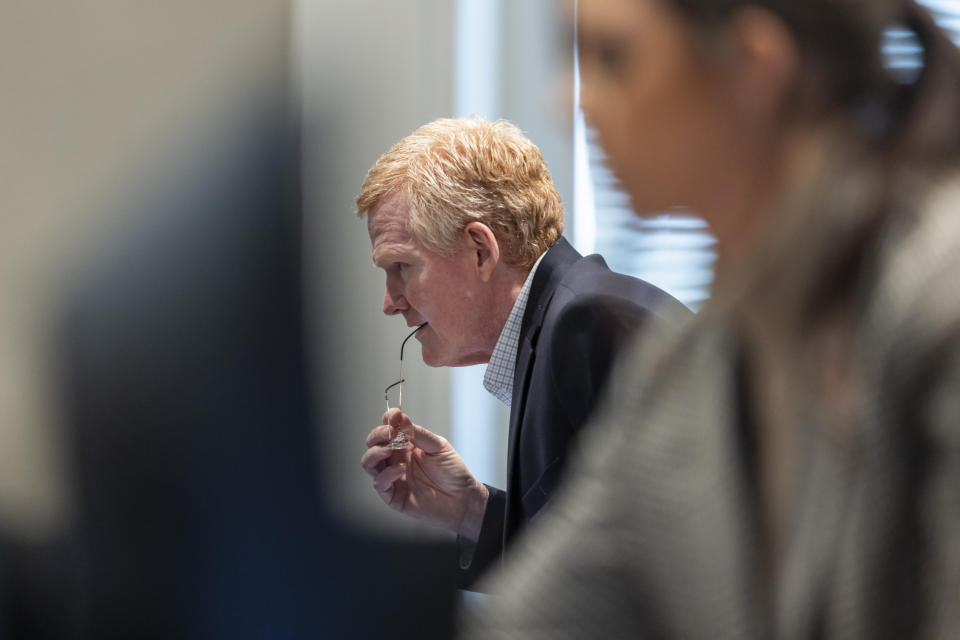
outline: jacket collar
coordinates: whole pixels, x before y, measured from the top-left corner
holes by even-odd
[[[521,347],[523,341],[530,340],[531,346],[535,346],[544,315],[558,283],[562,280],[569,268],[583,257],[562,236],[555,244],[551,246],[543,257],[533,280],[521,329]]]
[[[533,280],[521,329],[517,355],[510,418],[508,453],[508,491],[513,475],[514,454],[519,441],[520,424],[523,418],[527,399],[526,395],[535,349],[545,314],[555,291],[571,266],[583,258],[562,236],[547,252],[543,257]]]

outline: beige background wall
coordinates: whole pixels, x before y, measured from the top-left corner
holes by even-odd
[[[288,64],[290,15],[286,0],[166,0],[160,3],[143,0],[79,0],[63,3],[3,0],[0,9],[0,277],[0,524],[40,535],[65,518],[69,487],[65,485],[56,446],[56,409],[51,388],[50,341],[58,299],[70,288],[71,275],[96,258],[98,248],[132,223],[121,204],[166,171],[187,166],[199,150],[196,145],[229,131],[232,114],[266,86],[281,88]]]

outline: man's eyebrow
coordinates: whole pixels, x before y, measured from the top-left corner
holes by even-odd
[[[374,253],[371,257],[373,265],[379,268],[385,268],[396,262],[397,255],[389,250],[378,253]]]

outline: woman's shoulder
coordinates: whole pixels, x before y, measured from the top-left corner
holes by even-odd
[[[960,201],[960,170],[930,183],[922,190],[917,190],[908,212],[896,218],[886,232],[878,265],[878,303],[901,319],[916,315],[913,311],[917,305],[940,307],[945,311],[952,308],[960,312],[960,296],[955,295],[960,288]]]
[[[872,293],[868,298],[865,316],[866,335],[878,352],[877,357],[898,362],[901,366],[913,361],[938,357],[947,343],[960,343],[960,212],[960,171],[954,171],[918,191],[907,215],[901,216],[887,229],[876,264],[877,274]]]

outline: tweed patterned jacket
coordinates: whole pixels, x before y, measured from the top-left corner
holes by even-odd
[[[744,408],[751,392],[750,377],[744,375],[742,336],[722,314],[704,313],[677,338],[639,341],[611,376],[603,409],[596,416],[552,509],[520,538],[506,567],[487,587],[496,595],[463,611],[464,637],[471,639],[660,638],[851,638],[960,638],[960,179],[942,184],[878,244],[873,285],[859,308],[858,343],[853,347],[864,400],[857,433],[844,435],[824,429],[822,398],[801,390],[796,403],[796,491],[778,553],[772,556],[760,506],[754,444]]]

